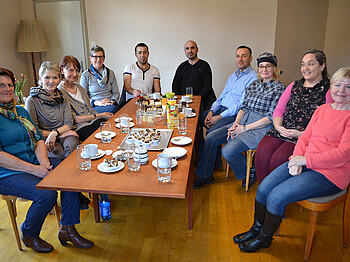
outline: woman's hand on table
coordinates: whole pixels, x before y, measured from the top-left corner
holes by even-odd
[[[299,166],[301,167],[307,164],[306,161],[306,157],[304,156],[297,155],[299,156],[291,156],[288,164],[288,168],[292,167],[293,166]]]
[[[103,118],[108,120],[109,119],[113,116],[113,114],[108,112],[102,112],[104,113],[99,113],[95,115],[99,118]]]
[[[54,149],[57,135],[58,135],[56,131],[51,131],[47,138],[46,137],[45,144],[46,146],[48,151],[50,152]]]

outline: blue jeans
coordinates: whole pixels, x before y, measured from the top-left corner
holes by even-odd
[[[322,174],[316,171],[309,169],[304,166],[301,174],[297,176],[291,176],[289,173],[288,162],[286,162],[270,173],[262,182],[259,186],[256,195],[256,201],[267,206],[269,212],[275,215],[283,216],[285,212],[286,207],[288,204],[312,198],[326,196],[338,193],[343,190],[336,186]]]
[[[119,109],[118,105],[109,105],[105,106],[94,106],[93,109],[99,113],[108,112],[115,114]]]
[[[40,233],[43,224],[47,215],[53,208],[57,200],[57,191],[43,190],[36,189],[36,185],[43,179],[27,173],[22,174],[12,175],[0,179],[0,194],[11,195],[27,199],[33,201],[27,213],[26,218],[21,227],[23,234],[29,237],[38,237]],[[61,191],[61,225],[74,225],[80,223],[79,196],[77,192],[65,192]],[[54,166],[60,161],[58,160],[50,161]]]
[[[232,125],[230,124],[213,131],[208,134],[206,138],[201,156],[195,172],[201,178],[208,177],[212,176],[214,171],[218,156],[218,149],[222,144],[226,142],[227,133],[227,129]]]
[[[233,171],[237,179],[244,179],[246,176],[246,156],[241,153],[249,149],[249,147],[243,142],[239,139],[238,138],[234,138],[229,140],[222,149],[222,154],[229,164],[230,167]]]

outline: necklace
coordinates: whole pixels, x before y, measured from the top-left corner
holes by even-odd
[[[70,93],[75,94],[77,93],[77,87],[74,83],[72,88],[64,83],[62,83],[62,86],[66,88],[65,89]]]

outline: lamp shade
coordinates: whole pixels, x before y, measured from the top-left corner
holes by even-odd
[[[20,21],[19,31],[18,35],[17,44],[17,52],[37,52],[48,51],[48,44],[46,36],[43,28],[40,22],[40,20],[36,19],[25,19]]]

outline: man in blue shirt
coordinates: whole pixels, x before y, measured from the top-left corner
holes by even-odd
[[[208,128],[207,134],[221,127],[234,122],[239,109],[244,99],[245,90],[253,81],[257,79],[257,74],[250,66],[252,59],[252,52],[250,48],[246,46],[239,46],[236,50],[236,64],[238,68],[235,72],[230,75],[227,81],[224,89],[219,98],[211,106],[210,110],[204,111],[201,115],[201,124]]]

